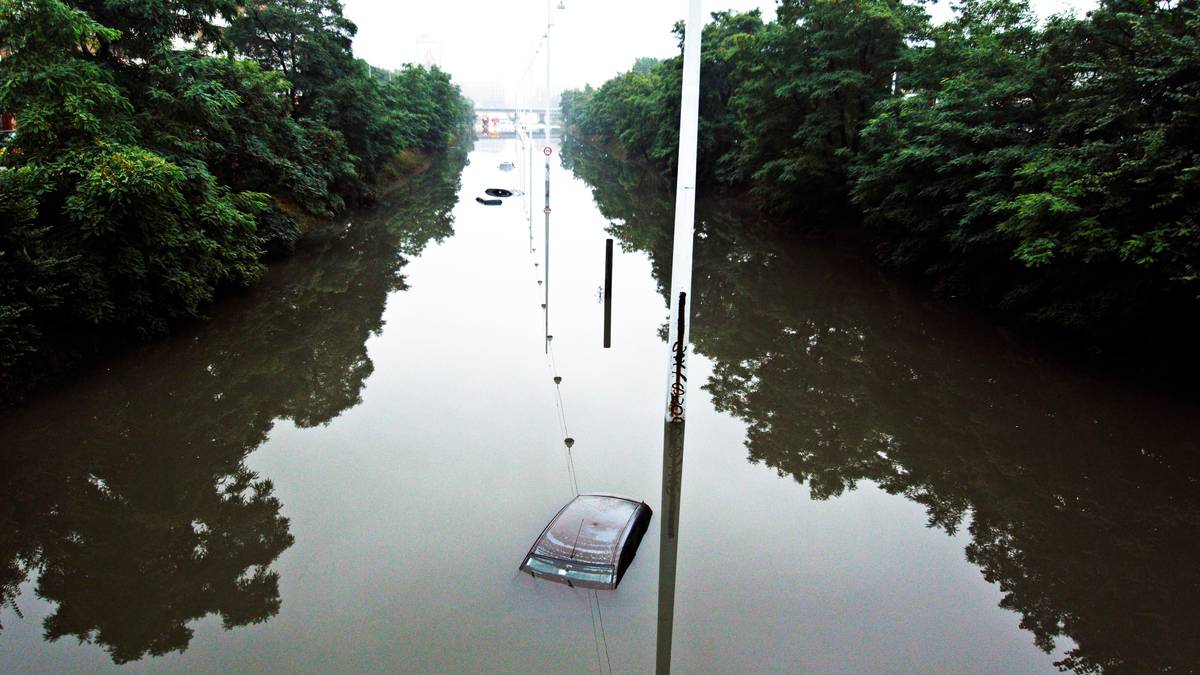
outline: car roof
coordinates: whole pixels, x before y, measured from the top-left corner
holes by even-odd
[[[626,531],[642,504],[625,498],[606,495],[580,495],[559,512],[536,543],[532,552],[536,555],[597,565],[616,565],[619,557],[619,547]]]

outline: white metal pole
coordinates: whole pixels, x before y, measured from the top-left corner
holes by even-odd
[[[548,353],[550,339],[549,318],[549,278],[550,256],[550,157],[546,152],[544,167],[545,194],[544,215],[545,219],[544,250],[544,303],[545,325],[545,348]],[[550,33],[552,25],[550,0],[547,0],[547,23],[545,36],[546,54],[545,131],[545,149],[549,149],[550,143],[550,128],[549,124],[550,106],[549,90],[550,86]]]
[[[545,205],[544,209],[545,229],[543,246],[544,250],[544,299],[545,329],[545,348],[548,353],[550,339],[549,318],[550,240],[550,156],[545,154]]]
[[[671,281],[669,300],[671,314],[668,343],[670,347],[668,398],[666,416],[667,422],[684,422],[686,415],[686,386],[687,354],[690,332],[692,257],[695,212],[699,90],[700,48],[702,27],[701,10],[702,0],[690,0],[685,33],[677,182]]]
[[[673,620],[686,412],[687,376],[687,350],[690,334],[692,257],[695,213],[700,54],[702,27],[701,0],[689,0],[685,32],[675,219],[670,292],[668,297],[671,315],[668,343],[670,347],[667,403],[665,412],[662,485],[656,660],[656,674],[670,674],[673,634]]]
[[[534,183],[533,168],[534,154],[535,146],[531,143],[536,137],[536,124],[532,123],[534,107],[534,86],[532,83],[532,76],[528,84],[530,105],[529,106],[530,125],[528,130],[531,141],[530,150],[530,173],[529,180],[530,212],[532,213],[534,195],[533,190]]]
[[[531,253],[533,245],[532,222],[533,177],[533,169],[532,165],[533,159],[533,155],[532,132],[527,136],[528,146],[527,179],[527,216],[529,225]]]

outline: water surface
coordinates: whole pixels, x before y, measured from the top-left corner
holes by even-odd
[[[315,235],[255,288],[213,308],[211,320],[110,362],[0,422],[0,595],[0,671],[193,670],[584,671],[649,671],[655,664],[664,385],[671,207],[665,187],[603,155],[568,145],[568,169],[552,161],[550,359],[543,336],[541,157],[532,168],[537,197],[485,208],[473,200],[486,187],[522,187],[528,174],[499,171],[500,161],[528,157],[511,141],[480,141],[464,170],[448,159],[370,212]],[[1200,660],[1195,614],[1200,586],[1195,564],[1200,531],[1196,406],[1075,369],[886,278],[863,256],[813,242],[786,242],[725,204],[702,204],[696,246],[691,394],[680,498],[671,663],[678,671],[1041,671],[1067,667],[1119,670],[1188,669]],[[579,489],[635,496],[656,510],[644,543],[617,591],[600,593],[602,633],[586,592],[518,575],[520,559],[549,519],[573,495],[552,380],[557,373]],[[615,237],[613,349],[601,348],[604,242]]]

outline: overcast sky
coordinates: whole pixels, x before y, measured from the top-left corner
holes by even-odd
[[[546,27],[547,3],[543,0],[345,0],[345,14],[359,26],[354,46],[355,54],[377,66],[394,68],[408,62],[422,63],[425,53],[439,54],[441,65],[460,83],[497,82],[515,94],[532,61],[533,79],[540,89],[545,81],[544,47],[536,59],[532,58]],[[564,10],[557,9],[558,0],[552,0],[551,75],[552,90],[601,83],[627,68],[640,56],[669,57],[678,52],[670,27],[686,14],[687,0],[563,0]],[[773,17],[774,0],[704,0],[705,17],[712,11],[762,9],[765,18]],[[1094,6],[1096,0],[1033,0],[1034,9],[1042,16],[1073,9],[1081,13]],[[936,19],[950,13],[945,0],[930,8]]]

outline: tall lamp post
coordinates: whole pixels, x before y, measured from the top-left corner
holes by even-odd
[[[656,674],[670,673],[673,631],[674,600],[686,415],[687,367],[691,309],[692,248],[694,235],[700,58],[702,25],[701,0],[688,0],[688,13],[685,28],[673,251],[669,302],[671,314],[668,342],[670,348],[664,430],[660,547],[659,586],[656,661]]]
[[[545,194],[544,209],[545,230],[544,239],[544,287],[545,349],[548,353],[551,336],[549,326],[549,292],[550,246],[550,128],[551,99],[550,60],[550,35],[553,23],[551,0],[547,0],[547,21],[546,30],[544,35],[546,50],[545,116],[544,121],[544,137],[545,141],[544,156],[544,190]],[[557,6],[559,10],[565,9],[564,3],[560,0]]]

